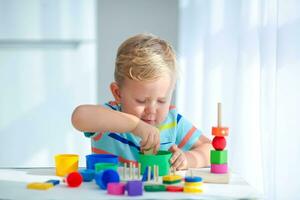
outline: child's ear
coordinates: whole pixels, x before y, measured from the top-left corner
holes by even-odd
[[[121,98],[120,89],[119,85],[115,82],[114,82],[110,84],[110,89],[112,93],[112,94],[114,97],[116,102],[119,103],[121,102]]]

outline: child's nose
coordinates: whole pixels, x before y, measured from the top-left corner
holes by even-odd
[[[145,112],[148,114],[154,114],[156,111],[156,104],[153,102],[149,102],[146,106]]]

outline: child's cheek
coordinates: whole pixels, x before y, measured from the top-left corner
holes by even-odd
[[[169,110],[170,109],[166,108],[160,111],[162,112],[159,112],[159,121],[162,122],[164,121],[168,114]]]
[[[144,107],[142,106],[137,106],[135,109],[136,116],[137,114],[139,118],[142,117],[142,116],[144,112]]]

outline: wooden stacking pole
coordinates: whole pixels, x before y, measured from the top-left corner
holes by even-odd
[[[141,163],[138,163],[138,178],[140,181],[141,168]]]
[[[147,181],[149,182],[151,179],[151,166],[148,166],[148,172]]]
[[[158,182],[158,165],[154,165],[154,170],[155,182]]]
[[[221,127],[222,121],[222,111],[221,104],[219,101],[218,106],[218,127]]]
[[[133,179],[132,178],[132,162],[130,162],[129,167],[129,180]]]
[[[132,163],[132,179],[136,178],[135,177],[135,170],[136,172],[135,168],[136,168],[134,163]]]
[[[133,180],[134,178],[134,164],[132,163],[131,171],[132,177]]]
[[[123,179],[126,180],[126,173],[127,167],[127,163],[125,161],[123,168]]]
[[[156,165],[154,165],[153,168],[154,181],[156,181]]]
[[[157,176],[157,183],[159,180],[159,166],[158,165],[156,166],[157,174],[156,172]]]

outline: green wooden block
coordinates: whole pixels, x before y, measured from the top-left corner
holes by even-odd
[[[166,191],[166,186],[164,185],[152,184],[154,185],[146,185],[144,186],[144,190],[148,192],[153,192]]]
[[[216,150],[211,150],[210,156],[210,160],[211,164],[226,164],[227,162],[227,150],[220,151]]]
[[[181,180],[168,181],[164,181],[163,179],[163,184],[174,184],[182,182],[181,181]]]

